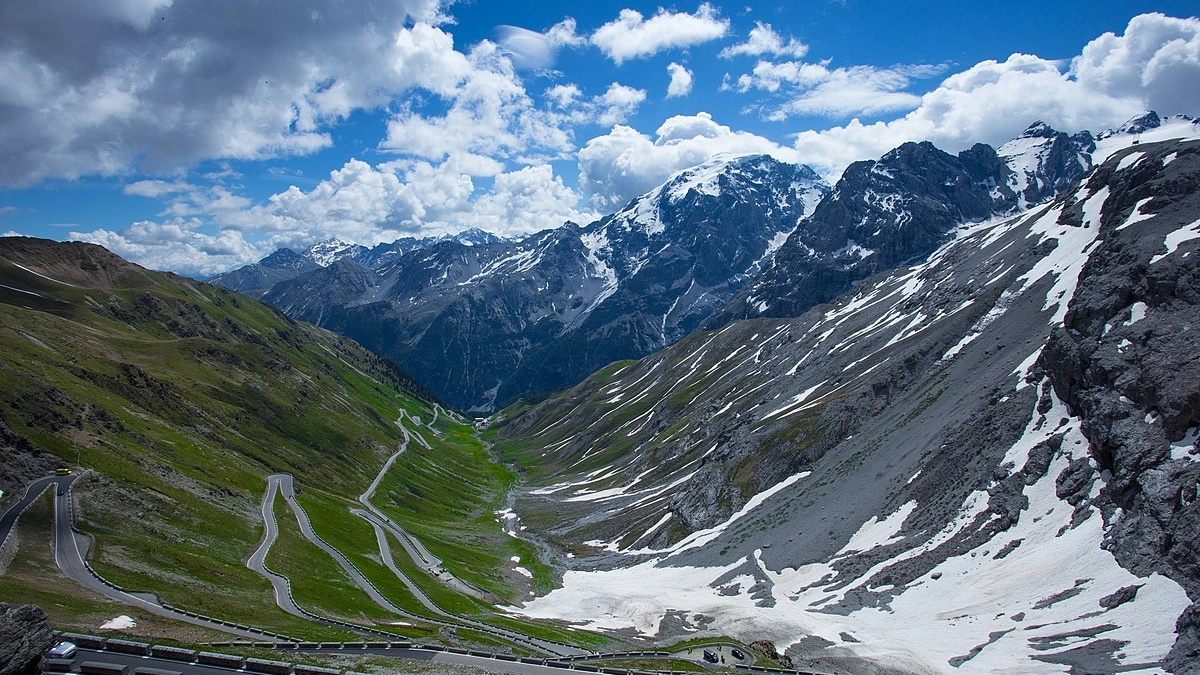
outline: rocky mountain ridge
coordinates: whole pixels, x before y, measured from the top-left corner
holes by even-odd
[[[888,662],[891,672],[1122,672],[1137,668],[1199,673],[1197,525],[1200,478],[1200,380],[1192,337],[1197,321],[1196,269],[1200,238],[1200,140],[1140,144],[1119,151],[1052,202],[1022,215],[959,227],[922,262],[865,278],[850,291],[795,318],[755,319],[696,334],[636,363],[616,364],[503,424],[496,447],[530,475],[513,508],[526,532],[560,551],[564,587],[527,604],[522,613],[663,636],[707,630],[775,641],[796,663],[866,669]]]
[[[396,361],[447,403],[459,409],[487,410],[523,396],[540,396],[574,382],[615,359],[640,357],[689,333],[755,275],[800,220],[829,189],[809,168],[782,163],[765,156],[723,157],[682,172],[613,215],[582,227],[571,223],[515,241],[437,241],[390,257],[356,254],[277,283],[261,297],[291,316],[335,330]]]
[[[259,299],[277,284],[330,265],[340,260],[347,259],[382,270],[402,255],[446,241],[456,241],[467,246],[502,242],[503,238],[472,228],[457,234],[422,238],[406,237],[370,248],[331,239],[316,243],[299,253],[287,248],[279,249],[258,262],[210,277],[207,281],[255,298]]]
[[[1018,212],[1051,197],[1090,168],[1097,141],[1088,131],[1069,136],[1038,122],[998,150],[979,144],[954,157],[926,144],[906,144],[877,160],[852,164],[832,191],[807,169],[760,158],[721,157],[684,171],[611,216],[586,226],[570,224],[517,241],[498,241],[470,232],[471,241],[402,240],[368,250],[331,244],[301,256],[321,265],[266,275],[254,265],[213,280],[233,288],[247,289],[290,314],[351,336],[401,364],[455,408],[488,411],[519,398],[534,399],[571,384],[612,360],[641,357],[682,337],[695,326],[718,327],[734,319],[758,316],[793,316],[840,293],[862,278],[929,254],[957,225]],[[1129,129],[1162,123],[1151,113]]]
[[[1087,131],[1069,137],[1040,121],[1030,125],[1022,135],[996,149],[979,143],[955,156],[937,149],[930,143],[906,143],[877,159],[850,164],[831,193],[785,242],[769,266],[724,309],[706,322],[706,327],[716,328],[738,318],[795,316],[838,295],[866,277],[927,256],[960,225],[1018,213],[1055,196],[1091,169],[1091,154],[1097,147]]]

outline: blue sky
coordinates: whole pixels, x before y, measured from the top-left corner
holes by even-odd
[[[930,140],[951,152],[981,141],[999,145],[1039,118],[1065,131],[1106,129],[1147,108],[1166,114],[1200,114],[1200,25],[1192,2],[1040,2],[904,3],[869,0],[661,4],[636,2],[539,3],[421,0],[357,3],[316,0],[43,0],[0,5],[0,81],[0,233],[92,241],[148,267],[204,276],[257,260],[280,246],[299,248],[333,237],[366,245],[475,227],[510,236],[604,215],[678,171],[720,153],[764,152],[813,167],[832,180],[850,161],[876,157],[906,140]]]

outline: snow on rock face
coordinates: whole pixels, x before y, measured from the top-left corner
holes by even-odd
[[[595,629],[634,629],[647,636],[656,636],[667,613],[680,608],[712,618],[709,628],[716,634],[770,637],[781,650],[816,636],[864,659],[885,660],[903,671],[939,673],[992,672],[1041,674],[1070,672],[1079,662],[1073,651],[1092,642],[1114,641],[1122,645],[1113,666],[1159,663],[1174,643],[1174,620],[1191,604],[1181,586],[1157,574],[1141,579],[1122,568],[1097,542],[1103,537],[1104,521],[1097,515],[1077,524],[1075,510],[1056,496],[1056,478],[1072,461],[1086,458],[1086,440],[1060,400],[1045,415],[1036,412],[1013,450],[1019,455],[1055,436],[1061,438],[1063,448],[1022,492],[1028,503],[1015,524],[1002,535],[948,558],[894,595],[887,606],[829,612],[851,588],[868,583],[878,570],[873,568],[848,584],[830,564],[811,564],[774,570],[758,553],[719,567],[675,566],[669,556],[622,569],[596,572],[567,571],[562,588],[526,604],[520,615],[567,620]],[[842,555],[890,545],[916,504],[909,503],[877,524],[870,520],[843,550]],[[913,558],[946,543],[987,506],[987,492],[972,493],[962,508],[963,518],[923,545],[901,555]],[[747,586],[757,583],[754,575],[736,575],[741,568],[755,570],[769,583],[771,603],[763,603],[763,596],[728,592],[739,578]],[[1065,424],[1049,427],[1047,419],[1066,420]],[[899,561],[893,557],[878,566],[882,569]]]
[[[1191,338],[1200,300],[1186,289],[1200,261],[1195,239],[1181,235],[1200,211],[1200,143],[1141,144],[1141,157],[1116,156],[1054,202],[1026,215],[964,227],[923,262],[862,283],[830,304],[792,320],[741,322],[688,340],[606,377],[603,392],[573,391],[567,403],[549,399],[518,421],[551,448],[544,458],[562,487],[584,471],[590,495],[603,495],[604,510],[578,510],[552,492],[517,499],[517,510],[555,510],[563,531],[604,547],[604,571],[584,559],[564,575],[562,588],[532,600],[518,612],[671,639],[691,629],[775,642],[801,670],[866,671],[883,663],[903,673],[1185,672],[1197,652],[1194,597],[1200,597],[1200,564],[1195,559],[1200,473],[1194,445],[1200,423],[1200,356]],[[626,455],[597,464],[611,437],[631,445]]]
[[[720,198],[755,199],[760,197],[747,191],[773,195],[780,208],[795,212],[797,219],[809,213],[828,191],[828,187],[809,167],[792,167],[793,171],[781,173],[780,169],[787,166],[765,155],[744,156],[719,154],[704,163],[675,173],[659,187],[636,199],[613,215],[610,227],[639,231],[649,236],[662,235],[672,219],[663,212],[684,202],[707,198],[710,203]]]
[[[1096,148],[1091,133],[1084,132],[1071,136],[1057,131],[1042,122],[1035,122],[1020,136],[999,147],[996,152],[1013,173],[1008,183],[1018,199],[1017,209],[1024,210],[1051,197],[1079,178],[1092,166],[1091,152]]]
[[[322,267],[327,267],[341,258],[359,255],[368,251],[365,247],[359,245],[346,243],[336,239],[332,239],[314,244],[305,250],[302,255],[311,260]]]
[[[1096,148],[1093,154],[1094,164],[1100,164],[1118,152],[1136,145],[1167,141],[1200,139],[1200,126],[1195,118],[1185,115],[1174,115],[1164,119],[1152,111],[1132,118],[1116,129],[1103,132],[1096,137]]]

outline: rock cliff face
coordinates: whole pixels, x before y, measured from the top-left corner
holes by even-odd
[[[1194,246],[1200,235],[1200,143],[1181,146],[1153,146],[1133,151],[1093,172],[1088,183],[1109,192],[1099,223],[1099,244],[1089,255],[1063,323],[1052,335],[1040,363],[1051,377],[1056,391],[1082,419],[1095,465],[1082,467],[1065,481],[1062,490],[1090,500],[1103,510],[1108,527],[1104,544],[1126,568],[1142,576],[1157,572],[1178,581],[1194,599],[1200,596],[1200,459],[1196,444],[1200,431],[1200,255]],[[1177,672],[1200,672],[1200,617],[1194,608],[1180,620],[1181,638],[1172,656]],[[1103,487],[1093,496],[1088,490],[1098,480]]]
[[[32,605],[23,605],[13,606],[6,603],[0,603],[0,675],[18,675],[36,672],[39,659],[51,645],[53,632],[45,612],[39,607]]]

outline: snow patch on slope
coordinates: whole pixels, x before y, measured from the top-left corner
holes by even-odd
[[[772,638],[781,650],[814,634],[862,657],[887,660],[899,668],[931,673],[992,672],[1039,674],[1071,672],[1071,666],[1052,662],[1054,658],[1074,649],[1113,640],[1125,643],[1113,657],[1124,670],[1140,671],[1161,660],[1174,643],[1174,621],[1191,604],[1180,585],[1157,574],[1140,579],[1119,566],[1109,552],[1099,547],[1106,527],[1098,512],[1081,522],[1073,522],[1074,509],[1055,495],[1055,479],[1073,459],[1087,456],[1087,445],[1077,418],[1070,417],[1065,405],[1056,399],[1045,417],[1033,410],[1024,435],[1010,450],[1010,458],[1024,462],[1033,446],[1056,434],[1063,434],[1062,448],[1043,477],[1024,489],[1029,503],[1014,526],[971,550],[946,559],[927,574],[898,590],[887,606],[858,608],[843,614],[823,611],[896,560],[886,559],[847,585],[826,562],[771,570],[758,555],[711,568],[671,565],[671,554],[620,570],[565,572],[563,586],[515,611],[526,616],[561,619],[600,629],[633,629],[649,637],[657,633],[666,614],[682,606],[713,619],[709,629],[718,634]],[[851,549],[895,544],[902,523],[916,506],[911,501],[882,521],[868,520],[839,555],[853,555]],[[987,510],[988,494],[977,490],[960,506],[960,517],[931,539],[896,556],[911,558],[957,536]],[[727,594],[721,580],[748,563],[756,567],[770,582],[773,604],[764,605],[749,594]],[[1137,589],[1132,601],[1106,608],[1099,600],[1131,585]],[[1046,420],[1067,420],[1051,429]]]

